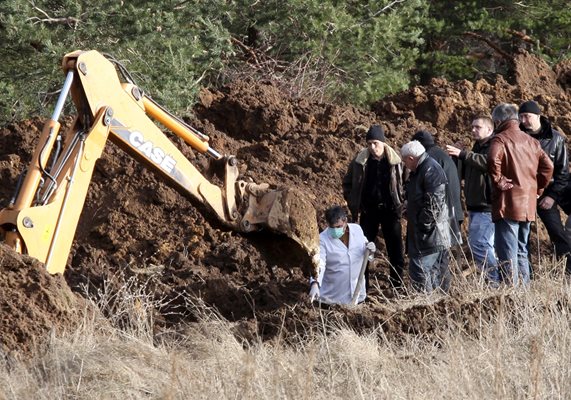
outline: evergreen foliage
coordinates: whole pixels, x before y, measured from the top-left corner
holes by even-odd
[[[59,63],[65,54],[78,49],[95,49],[103,53],[108,53],[124,63],[139,85],[168,108],[181,111],[189,108],[202,80],[217,73],[232,50],[229,40],[229,34],[214,11],[223,9],[226,3],[222,0],[181,2],[167,1],[150,1],[122,2],[107,0],[96,2],[85,0],[45,0],[33,2],[23,2],[19,0],[5,0],[0,7],[0,40],[3,44],[0,55],[6,62],[0,68],[0,81],[5,94],[2,99],[0,117],[4,121],[37,113],[46,113],[46,107],[61,86],[63,78]]]
[[[508,71],[499,51],[510,53],[521,47],[536,53],[554,63],[570,56],[571,13],[566,0],[542,1],[538,0],[508,1],[461,0],[453,2],[430,0],[266,0],[176,0],[102,1],[72,0],[3,0],[0,4],[0,52],[3,62],[0,66],[0,124],[38,114],[47,115],[64,79],[59,64],[63,55],[77,49],[96,49],[123,62],[140,86],[166,107],[177,113],[189,112],[200,86],[224,83],[239,69],[251,75],[264,73],[267,80],[279,76],[295,80],[299,93],[310,93],[303,88],[319,84],[327,99],[363,105],[437,75],[451,79],[472,78]],[[264,70],[250,68],[255,63],[247,54],[274,61]]]
[[[386,94],[405,89],[411,83],[408,71],[414,64],[418,56],[418,48],[423,42],[421,24],[429,9],[423,0],[410,0],[402,2],[383,0],[355,1],[291,0],[256,2],[253,7],[248,7],[249,1],[237,1],[235,10],[246,10],[238,14],[229,28],[235,36],[253,30],[260,39],[249,45],[265,47],[274,58],[294,62],[300,57],[318,57],[323,61],[322,68],[333,72],[332,77],[337,81],[328,93],[330,97],[358,104],[365,104]]]
[[[532,0],[516,1],[498,0],[486,1],[470,0],[447,2],[432,0],[424,34],[426,42],[418,69],[423,83],[433,76],[442,76],[452,80],[485,76],[509,72],[509,64],[486,40],[502,51],[512,54],[521,48],[545,57],[547,61],[556,62],[571,56],[571,47],[568,39],[571,34],[571,10],[567,0],[555,0],[546,2],[541,0]]]

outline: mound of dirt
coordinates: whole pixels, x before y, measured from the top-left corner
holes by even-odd
[[[164,306],[157,321],[158,329],[195,318],[180,294],[199,297],[219,310],[223,316],[269,338],[277,332],[273,327],[294,308],[309,319],[315,311],[306,302],[307,276],[287,241],[281,237],[264,233],[238,234],[225,228],[200,204],[193,204],[110,143],[96,166],[65,274],[65,280],[73,292],[87,286],[95,296],[105,282],[136,276],[147,282]],[[363,133],[356,127],[376,123],[385,126],[388,143],[399,149],[420,127],[434,132],[439,144],[471,142],[468,126],[474,113],[479,110],[488,111],[499,102],[519,103],[533,97],[541,103],[547,116],[566,133],[571,133],[571,105],[568,88],[571,64],[564,62],[552,70],[542,61],[522,52],[515,60],[515,75],[511,83],[499,75],[493,83],[485,80],[452,82],[436,78],[426,86],[418,86],[375,102],[370,111],[288,97],[269,82],[239,81],[219,90],[204,90],[190,123],[211,137],[211,146],[221,153],[238,155],[242,179],[278,186],[294,187],[306,196],[317,210],[319,222],[323,228],[322,212],[332,204],[342,204],[341,180],[351,159],[364,144]],[[2,346],[8,350],[26,350],[52,327],[65,329],[73,320],[74,312],[81,308],[61,278],[46,275],[39,264],[3,248],[0,266],[0,286],[2,293]],[[36,119],[0,129],[0,207],[7,206],[19,174],[29,160],[42,127],[42,120]],[[412,317],[392,328],[394,317],[370,304],[351,311],[347,320],[361,327],[371,327],[380,324],[404,333],[422,330]],[[388,260],[377,259],[371,271],[382,291],[387,285]],[[206,168],[208,160],[177,141],[184,152],[200,170]],[[460,316],[471,312],[470,306],[451,299],[446,307],[456,307]],[[448,312],[444,308],[442,313],[419,313],[435,318]]]
[[[86,307],[91,307],[83,298],[72,292],[62,276],[48,274],[42,264],[35,259],[15,253],[4,244],[0,244],[0,308],[1,312],[0,337],[0,354],[19,356],[29,354],[43,344],[45,336],[53,330],[57,331],[72,330],[81,318]]]

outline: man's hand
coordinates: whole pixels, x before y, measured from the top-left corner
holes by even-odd
[[[503,178],[499,181],[498,186],[498,188],[502,191],[506,191],[511,189],[512,187],[513,189],[512,179],[507,178]]]
[[[320,295],[320,291],[318,283],[315,280],[311,285],[309,294],[311,303],[312,302],[315,301]]]
[[[450,145],[446,145],[446,150],[450,156],[458,157],[460,155],[461,149],[457,147]]]
[[[541,209],[548,209],[552,208],[555,202],[555,200],[549,196],[545,196],[540,200],[538,204]]]

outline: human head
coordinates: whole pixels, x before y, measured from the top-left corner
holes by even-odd
[[[492,119],[496,128],[500,124],[506,121],[511,120],[518,120],[518,110],[516,105],[507,103],[501,103],[494,108],[492,112]]]
[[[534,132],[538,131],[541,127],[541,123],[540,119],[541,111],[539,105],[535,101],[531,100],[525,102],[520,105],[519,110],[519,119],[525,130]]]
[[[325,217],[327,224],[331,227],[336,227],[343,226],[343,224],[347,222],[347,212],[340,206],[336,205],[329,208],[325,211]]]
[[[494,125],[491,117],[487,114],[478,114],[474,116],[471,125],[471,129],[472,135],[474,140],[478,141],[482,141],[490,137],[493,133],[494,129]]]
[[[425,153],[425,148],[418,140],[414,140],[409,142],[402,146],[401,151],[401,156],[404,163],[407,168],[412,171],[416,170],[420,157]]]
[[[387,141],[386,140],[384,130],[381,125],[372,125],[367,132],[366,137],[366,141],[373,140],[377,140],[383,142]]]
[[[366,136],[367,146],[371,155],[376,159],[380,159],[384,153],[384,144],[385,140],[384,132],[383,128],[379,125],[373,125],[368,129]]]
[[[429,131],[425,130],[418,130],[413,136],[411,140],[420,142],[420,143],[425,149],[431,147],[435,145],[434,137],[433,136]]]
[[[326,210],[325,215],[326,220],[328,224],[327,230],[330,237],[334,239],[339,239],[346,233],[347,223],[347,213],[342,207],[338,206],[334,206]]]

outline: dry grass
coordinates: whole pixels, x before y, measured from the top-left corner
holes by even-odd
[[[50,337],[34,359],[24,363],[12,360],[0,360],[0,399],[329,399],[504,399],[508,398],[555,399],[571,399],[571,332],[569,318],[571,286],[561,278],[553,277],[533,281],[529,289],[502,289],[502,294],[511,301],[487,322],[481,322],[474,336],[455,323],[431,337],[408,336],[398,343],[387,340],[380,328],[359,336],[348,327],[327,327],[328,334],[316,334],[294,346],[271,343],[248,344],[234,337],[232,326],[198,301],[192,305],[201,312],[202,320],[169,337],[156,335],[152,330],[151,316],[157,304],[137,288],[126,286],[120,302],[103,297],[98,304],[108,313],[111,303],[117,320],[87,315],[78,331]],[[481,296],[490,295],[489,291],[481,290]],[[116,328],[118,321],[122,321],[123,329]],[[408,298],[400,306],[411,304]]]

